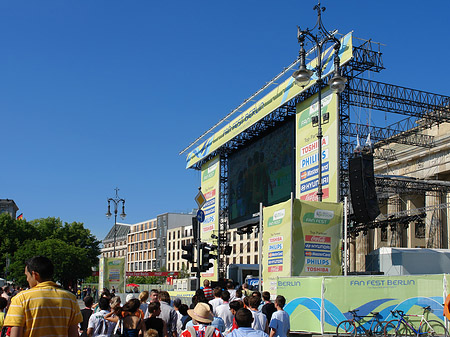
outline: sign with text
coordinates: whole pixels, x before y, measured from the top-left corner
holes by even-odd
[[[200,240],[209,244],[213,244],[212,234],[218,235],[220,195],[220,157],[218,155],[202,166],[201,175],[201,186],[206,200],[202,208],[205,217],[203,222],[199,223],[200,229]],[[203,279],[206,279],[214,281],[218,281],[218,267],[217,260],[211,260],[210,262],[214,264],[209,270],[201,274],[201,284],[203,284]]]

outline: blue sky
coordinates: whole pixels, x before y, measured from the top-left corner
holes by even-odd
[[[177,155],[182,149],[277,74],[297,57],[296,25],[306,28],[315,25],[314,0],[268,1],[264,0],[194,1],[45,0],[35,1],[10,0],[0,2],[0,103],[2,154],[0,169],[0,198],[14,199],[27,220],[50,216],[60,217],[65,222],[80,221],[102,240],[114,222],[105,218],[107,198],[114,196],[114,187],[120,187],[120,196],[126,199],[127,224],[143,221],[165,212],[186,212],[195,207],[194,197],[200,182],[199,172],[185,169],[185,155]],[[450,1],[386,1],[327,0],[321,2],[327,9],[323,15],[326,27],[344,33],[354,30],[354,36],[383,43],[383,59],[386,70],[371,77],[376,80],[450,96],[448,56],[450,52],[447,34]],[[383,114],[371,118],[385,120]]]

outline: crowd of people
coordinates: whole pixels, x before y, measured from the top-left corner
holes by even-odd
[[[62,289],[52,281],[53,265],[49,259],[38,255],[26,262],[25,272],[30,288],[27,290],[3,288],[0,298],[0,326],[4,326],[2,331],[6,336],[17,337],[64,336],[103,337],[114,336],[135,337],[140,336],[149,337],[287,337],[290,330],[289,315],[283,310],[285,298],[278,295],[273,303],[270,298],[270,292],[251,291],[246,283],[237,290],[230,281],[224,289],[220,287],[211,288],[209,281],[205,280],[202,288],[196,291],[189,306],[177,298],[171,298],[168,292],[155,289],[137,294],[128,294],[125,303],[114,293],[104,288],[97,301],[90,295],[83,296],[84,308],[80,310],[76,297],[73,293]]]

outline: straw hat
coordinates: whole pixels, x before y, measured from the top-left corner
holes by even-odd
[[[209,305],[205,303],[198,303],[195,307],[194,309],[189,309],[188,311],[188,315],[193,319],[198,322],[201,323],[210,323],[212,322],[214,318],[212,313],[211,313]]]

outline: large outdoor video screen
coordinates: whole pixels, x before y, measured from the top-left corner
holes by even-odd
[[[276,129],[262,138],[244,147],[229,157],[228,164],[229,221],[230,229],[252,223],[253,214],[258,213],[260,201],[266,207],[289,199],[292,191],[294,191],[294,138],[294,123],[290,121]]]

